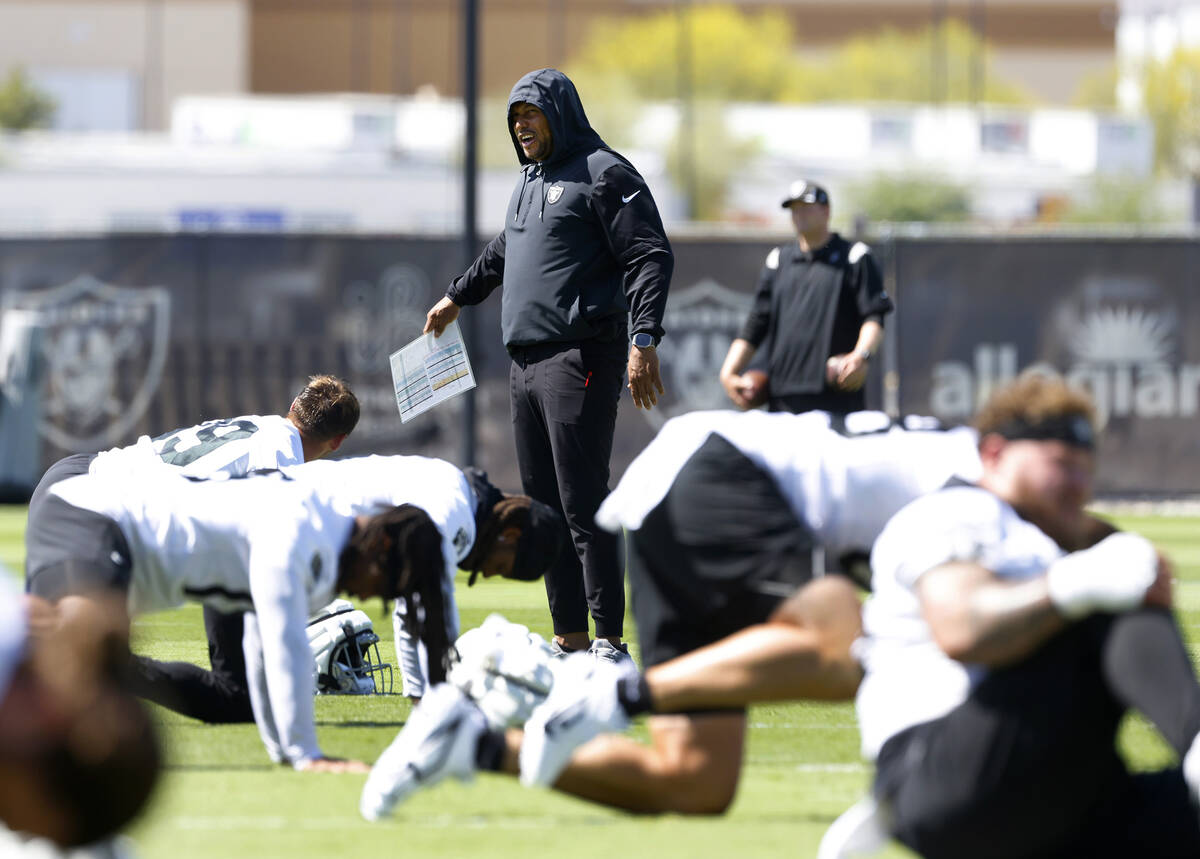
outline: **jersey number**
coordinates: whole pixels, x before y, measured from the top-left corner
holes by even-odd
[[[250,421],[219,420],[206,423],[196,427],[183,430],[177,430],[154,439],[154,448],[165,464],[181,467],[185,467],[229,442],[250,437],[260,429]]]

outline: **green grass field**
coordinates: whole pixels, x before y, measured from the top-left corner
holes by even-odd
[[[858,737],[852,705],[796,704],[754,707],[739,796],[730,812],[720,818],[638,817],[548,792],[522,789],[513,779],[482,773],[473,785],[444,784],[413,798],[388,823],[368,824],[357,815],[357,800],[364,776],[300,774],[270,765],[253,726],[209,727],[159,709],[167,746],[168,770],[151,807],[130,831],[140,856],[179,859],[222,857],[324,857],[352,851],[365,856],[490,857],[570,856],[581,857],[811,857],[828,823],[863,793],[871,774],[858,756]],[[373,761],[405,722],[410,708],[398,695],[363,698],[323,697],[316,701],[320,740],[329,754]],[[1122,527],[1145,534],[1165,550],[1177,565],[1180,619],[1194,653],[1200,629],[1200,518],[1115,517]],[[550,634],[542,586],[486,582],[468,590],[463,581],[458,592],[464,630],[477,624],[494,610],[545,635]],[[155,657],[208,663],[199,608],[189,608],[140,618],[135,625],[136,648]],[[1138,768],[1155,768],[1171,761],[1172,754],[1140,719],[1130,718],[1120,738],[1125,755]],[[19,571],[23,558],[24,507],[0,508],[0,562]],[[390,621],[377,602],[363,607],[375,618],[384,658],[393,662]],[[911,855],[895,847],[881,855],[899,857]]]

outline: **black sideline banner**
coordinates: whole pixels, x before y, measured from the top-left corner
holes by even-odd
[[[28,491],[47,465],[68,452],[97,450],[210,418],[249,413],[283,413],[309,373],[332,372],[347,378],[363,403],[363,419],[342,453],[412,453],[455,458],[462,403],[457,398],[403,426],[397,411],[386,358],[420,332],[427,311],[461,267],[455,238],[214,235],[121,235],[92,238],[0,240],[0,481],[12,497]],[[1191,283],[1196,242],[1180,240],[904,240],[874,245],[899,307],[888,325],[892,363],[873,374],[869,403],[882,407],[879,385],[888,369],[903,411],[963,420],[995,384],[1030,366],[1065,376],[1093,391],[1107,423],[1099,487],[1106,493],[1200,493],[1197,415],[1200,318]],[[673,239],[677,262],[660,354],[668,395],[657,410],[641,412],[623,399],[613,457],[614,481],[667,417],[691,410],[729,406],[716,377],[722,359],[747,310],[760,267],[774,242],[689,237]],[[508,359],[499,340],[499,295],[476,308],[478,341],[470,352],[476,376],[479,463],[505,488],[517,489],[507,398]]]
[[[900,242],[893,248],[897,313],[891,333],[895,338],[901,411],[936,415],[946,420],[965,420],[994,386],[1030,369],[1066,378],[1091,392],[1106,428],[1101,437],[1097,492],[1107,494],[1187,495],[1200,492],[1200,295],[1196,288],[1200,243],[1182,239],[956,239]]]

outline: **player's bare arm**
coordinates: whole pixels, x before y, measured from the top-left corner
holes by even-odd
[[[952,659],[992,666],[1011,664],[1027,656],[1071,622],[1094,612],[1123,612],[1145,605],[1170,605],[1170,570],[1157,551],[1143,537],[1118,532],[1091,548],[1063,556],[1050,564],[1043,575],[1016,581],[1004,580],[978,564],[961,562],[947,563],[924,573],[917,583],[917,594],[936,643]]]
[[[951,562],[925,572],[917,582],[917,592],[925,618],[939,647],[953,659],[992,666],[1006,665],[1024,658],[1065,627],[1068,621],[1054,606],[1045,577],[1013,582],[1000,580],[990,571],[975,563]]]

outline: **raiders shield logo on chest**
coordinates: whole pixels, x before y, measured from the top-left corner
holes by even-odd
[[[555,184],[548,189],[546,199],[548,204],[555,204],[562,196],[565,189],[561,184]]]

